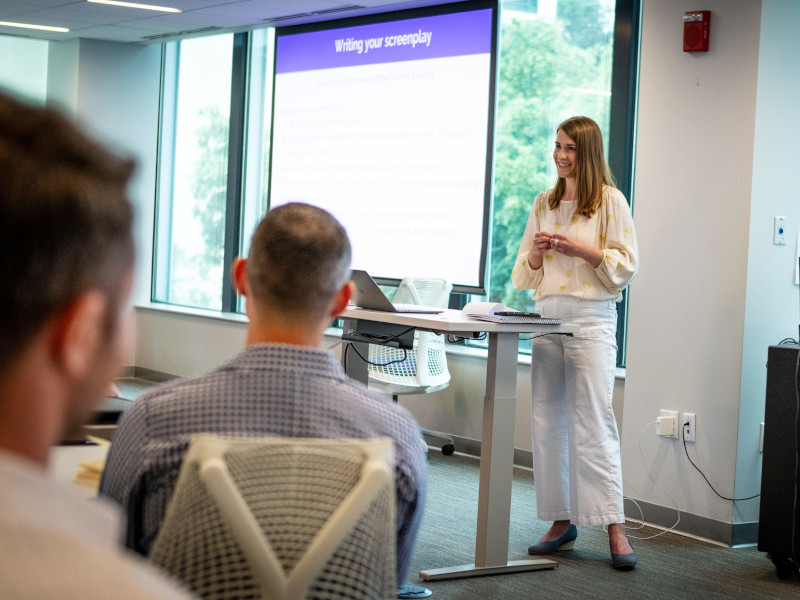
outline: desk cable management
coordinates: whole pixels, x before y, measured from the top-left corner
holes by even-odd
[[[468,337],[453,335],[447,335],[445,336],[447,343],[456,344],[465,341],[482,341],[487,339],[488,332],[483,332],[479,335],[474,337]],[[524,341],[531,340],[541,337],[553,335],[564,335],[568,337],[573,337],[573,333],[549,332],[545,332],[547,333],[533,334],[529,337],[524,337],[520,336],[519,339]]]
[[[413,330],[415,327],[410,327],[405,330],[395,335],[351,334],[351,336],[360,338],[359,341],[376,344],[384,345],[388,342],[394,342],[401,343],[400,337]],[[343,365],[346,371],[347,361],[347,357],[350,347],[366,363],[376,366],[385,366],[402,362],[408,359],[408,351],[404,348],[397,348],[403,351],[403,357],[388,361],[378,363],[372,362],[367,358],[362,355],[359,351],[352,343],[348,343],[344,348]]]

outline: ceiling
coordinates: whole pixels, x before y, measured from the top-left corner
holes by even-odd
[[[152,4],[180,9],[182,13],[169,13],[92,3],[82,0],[0,0],[0,21],[69,28],[68,34],[20,28],[0,25],[0,34],[51,40],[90,39],[134,43],[156,43],[200,35],[236,31],[275,25],[286,25],[332,19],[447,2],[452,0],[158,0],[128,0],[145,4]]]

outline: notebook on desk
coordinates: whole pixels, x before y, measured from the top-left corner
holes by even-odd
[[[393,304],[385,295],[377,284],[366,271],[353,269],[351,273],[351,279],[355,285],[355,291],[353,301],[354,305],[361,308],[386,312],[405,313],[438,314],[444,312],[444,308],[410,304]]]
[[[564,323],[562,319],[541,317],[538,313],[528,313],[506,308],[503,304],[492,302],[483,302],[476,301],[467,304],[462,310],[462,315],[466,318],[496,323],[519,324],[560,325]]]

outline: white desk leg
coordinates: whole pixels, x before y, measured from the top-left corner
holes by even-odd
[[[368,364],[356,353],[356,349],[363,357],[368,357],[369,349],[369,344],[364,342],[356,342],[342,341],[341,359],[342,365],[348,376],[365,384],[368,384]],[[343,331],[351,331],[355,330],[356,319],[343,319]],[[350,344],[354,348],[347,348]]]
[[[492,333],[490,336],[483,415],[478,516],[476,548],[476,566],[495,566],[507,563],[512,478],[513,474],[513,460],[516,399],[516,379],[518,344],[518,334]]]
[[[489,333],[489,342],[482,432],[479,495],[475,564],[419,572],[424,581],[554,568],[558,565],[555,561],[547,559],[508,561],[508,546],[513,469],[514,431],[516,400],[516,379],[518,344],[518,333]]]

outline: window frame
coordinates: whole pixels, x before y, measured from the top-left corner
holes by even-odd
[[[229,130],[228,179],[227,187],[222,286],[222,312],[238,312],[238,299],[233,287],[232,274],[230,266],[240,253],[243,224],[244,178],[245,153],[247,137],[247,100],[249,88],[249,41],[251,36],[249,32],[242,32],[234,35],[233,42],[231,89],[231,104]]]
[[[608,163],[615,178],[617,187],[625,196],[633,213],[634,207],[634,187],[636,131],[639,67],[639,56],[641,17],[641,0],[616,0],[615,16],[609,137]],[[617,367],[625,367],[626,363],[627,320],[629,293],[629,287],[623,291],[623,300],[617,304]]]

